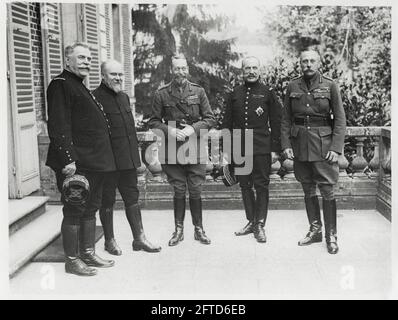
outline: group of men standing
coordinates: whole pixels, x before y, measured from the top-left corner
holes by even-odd
[[[47,92],[48,104],[48,129],[50,140],[47,163],[56,173],[58,189],[62,190],[65,179],[77,174],[86,177],[90,190],[87,202],[73,205],[62,196],[64,218],[61,228],[66,259],[65,272],[83,276],[92,276],[98,272],[95,268],[112,267],[115,261],[101,259],[95,252],[95,239],[96,213],[98,209],[105,236],[105,250],[114,255],[121,255],[122,251],[115,240],[113,226],[113,208],[117,187],[124,201],[126,216],[133,234],[132,249],[158,253],[162,248],[152,244],[145,237],[140,208],[138,203],[137,170],[141,165],[134,119],[128,96],[122,91],[123,71],[120,63],[111,59],[101,64],[102,84],[91,93],[82,82],[90,74],[91,54],[88,46],[83,43],[76,43],[65,49],[65,70],[51,81]],[[274,90],[260,81],[260,61],[253,56],[243,59],[242,68],[244,83],[234,88],[228,97],[221,128],[241,133],[240,140],[248,130],[253,133],[253,145],[243,157],[251,157],[253,167],[248,174],[237,175],[242,194],[242,198],[248,224],[234,234],[240,236],[253,233],[258,242],[266,243],[265,226],[268,209],[271,165],[282,151],[287,158],[294,160],[294,170],[297,180],[302,184],[310,230],[304,239],[299,241],[300,246],[322,241],[322,226],[316,188],[318,184],[322,196],[326,243],[329,253],[337,253],[336,203],[333,190],[338,178],[337,158],[343,148],[345,128],[345,116],[338,88],[332,80],[319,73],[320,54],[313,50],[305,50],[300,57],[303,76],[292,80],[288,87],[283,109]],[[197,142],[196,161],[181,161],[170,152],[161,160],[162,168],[174,190],[174,212],[175,230],[168,244],[174,246],[183,241],[187,188],[195,239],[204,244],[212,243],[203,228],[201,191],[205,182],[207,151],[200,142],[202,131],[216,127],[216,121],[204,89],[188,80],[189,70],[185,57],[177,56],[172,61],[173,80],[160,88],[155,94],[149,126],[155,131],[160,131],[165,138],[162,144],[167,150],[174,143],[177,152],[193,139]],[[240,164],[234,164],[231,156],[233,166],[238,168]]]

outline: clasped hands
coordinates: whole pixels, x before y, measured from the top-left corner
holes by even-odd
[[[178,142],[179,141],[186,141],[184,140],[195,132],[195,131],[193,127],[187,124],[180,124],[185,128],[181,129],[171,127],[169,128],[171,136],[176,138]]]

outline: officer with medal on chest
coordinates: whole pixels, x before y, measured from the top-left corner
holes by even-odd
[[[166,174],[169,182],[174,190],[173,204],[174,208],[175,231],[169,242],[169,246],[174,246],[184,239],[183,233],[186,202],[186,191],[188,188],[190,209],[194,228],[194,238],[204,244],[210,244],[210,240],[203,230],[202,217],[202,202],[201,195],[202,187],[205,182],[207,157],[207,143],[201,143],[201,130],[208,130],[215,126],[216,122],[204,89],[200,86],[187,80],[189,70],[185,56],[175,56],[172,60],[172,66],[173,80],[159,89],[155,94],[152,107],[152,113],[149,121],[149,125],[153,131],[162,137],[162,143],[159,158],[163,170]]]
[[[272,162],[276,160],[281,149],[280,142],[281,105],[278,101],[274,89],[260,82],[260,61],[255,57],[246,57],[242,62],[242,68],[244,84],[235,87],[227,99],[222,124],[222,128],[235,131],[232,135],[233,139],[238,138],[242,141],[240,150],[246,159],[251,156],[252,169],[249,174],[241,175],[237,173],[238,163],[234,165],[236,177],[240,185],[244,207],[248,223],[244,228],[234,233],[239,236],[253,233],[257,241],[262,243],[266,242],[266,235],[264,229],[268,210],[270,173]],[[245,134],[250,131],[253,135],[253,145],[245,146]],[[235,153],[239,151],[232,149],[232,162],[234,163]],[[236,137],[237,132],[240,136]],[[256,192],[254,193],[253,186]]]
[[[294,173],[297,180],[301,183],[305,196],[304,200],[310,229],[305,238],[299,241],[299,247],[322,241],[322,224],[320,214],[320,207],[316,191],[318,185],[322,198],[323,211],[327,249],[330,254],[338,253],[337,236],[336,203],[334,188],[338,180],[339,175],[338,156],[343,152],[346,124],[345,114],[338,86],[333,80],[322,75],[318,70],[320,66],[320,55],[314,48],[308,48],[301,52],[300,63],[303,75],[294,79],[289,83],[285,97],[281,132],[282,148],[286,157],[294,160]]]

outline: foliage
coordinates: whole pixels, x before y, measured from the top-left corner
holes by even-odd
[[[171,81],[171,58],[176,52],[184,54],[187,59],[190,70],[191,80],[203,86],[206,91],[211,105],[217,114],[222,105],[220,98],[226,87],[231,73],[236,72],[231,62],[239,58],[238,54],[232,51],[233,39],[223,40],[207,39],[207,33],[212,30],[221,30],[230,22],[225,16],[208,14],[205,6],[176,5],[174,13],[170,15],[161,10],[166,7],[156,5],[140,4],[132,11],[133,19],[135,54],[135,77],[136,81],[135,90],[137,104],[136,107],[137,111],[143,113],[145,118],[149,115],[153,94],[160,85]]]
[[[310,6],[280,6],[276,11],[264,13],[264,20],[265,28],[270,31],[280,48],[280,57],[275,58],[275,63],[265,69],[265,78],[275,85],[279,96],[283,98],[288,79],[294,74],[298,74],[297,55],[310,39],[319,43],[318,47],[322,58],[322,72],[339,82],[344,106],[347,116],[347,126],[374,126],[391,125],[391,115],[390,111],[391,99],[391,9],[384,7],[332,7]]]

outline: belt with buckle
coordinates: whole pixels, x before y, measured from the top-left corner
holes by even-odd
[[[296,125],[300,125],[310,127],[329,126],[333,125],[330,118],[326,118],[316,117],[307,116],[305,117],[295,117],[294,122]]]

